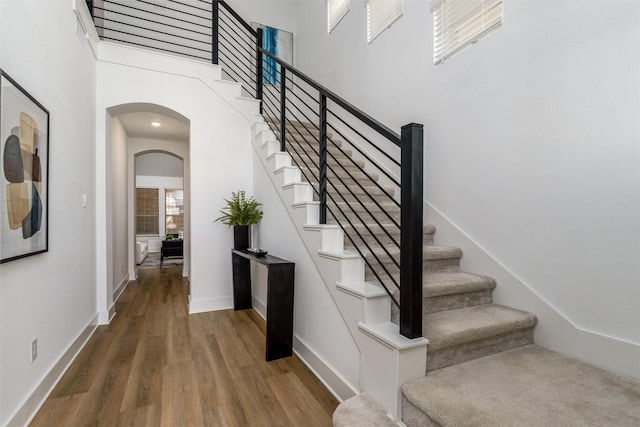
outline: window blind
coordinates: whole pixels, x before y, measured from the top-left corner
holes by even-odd
[[[441,63],[455,53],[501,26],[503,17],[503,0],[440,0],[431,7],[434,17],[434,64]]]
[[[159,192],[157,188],[136,188],[136,234],[153,234],[157,235],[159,232]]]
[[[387,28],[391,26],[403,13],[403,0],[367,0],[366,4],[367,8],[367,42],[370,43]]]
[[[332,31],[350,9],[350,0],[327,0],[328,29],[328,34]]]

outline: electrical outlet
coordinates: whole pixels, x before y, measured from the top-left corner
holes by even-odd
[[[35,338],[31,341],[30,350],[30,361],[31,363],[34,362],[37,357],[38,353],[37,340],[37,338]]]

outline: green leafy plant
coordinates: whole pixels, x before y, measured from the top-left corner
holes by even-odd
[[[224,199],[227,204],[224,208],[220,210],[221,216],[213,222],[220,221],[230,227],[233,226],[242,226],[255,224],[261,220],[263,216],[263,212],[260,209],[261,203],[257,202],[253,197],[247,198],[244,190],[240,190],[237,192],[232,192],[232,196],[231,199]]]

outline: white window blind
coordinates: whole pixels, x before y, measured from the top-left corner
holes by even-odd
[[[350,8],[350,0],[327,0],[328,29],[328,34],[332,31],[349,10]]]
[[[403,13],[403,0],[367,0],[366,4],[367,8],[367,42],[370,43],[387,28],[391,26]]]
[[[431,7],[434,15],[434,64],[441,63],[455,53],[501,26],[503,18],[503,0],[440,0]]]

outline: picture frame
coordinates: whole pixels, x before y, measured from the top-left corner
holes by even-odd
[[[262,48],[293,67],[293,33],[288,31],[268,26],[260,23],[252,22],[251,27],[255,29],[261,28],[263,32],[263,41]],[[275,86],[281,84],[280,80],[281,78],[280,65],[275,61],[265,55],[264,60],[263,85],[271,85]],[[285,84],[287,88],[292,89],[293,85],[291,80],[293,76],[289,75]]]
[[[0,264],[19,259],[47,252],[48,248],[49,148],[49,111],[6,73],[0,68]]]

